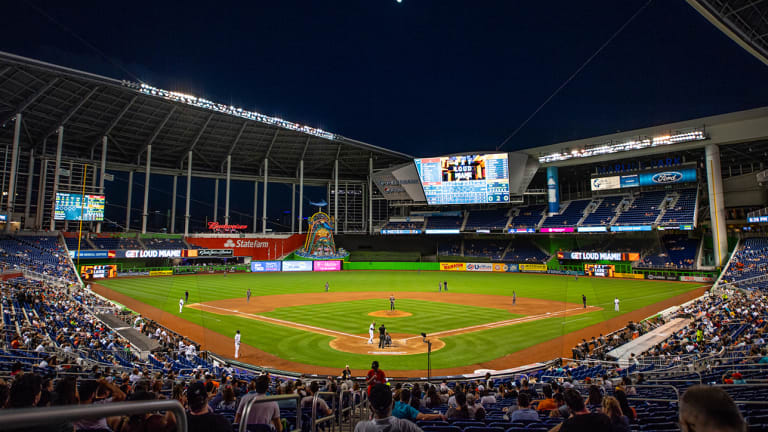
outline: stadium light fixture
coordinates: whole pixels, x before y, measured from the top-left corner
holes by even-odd
[[[694,128],[685,130],[670,132],[666,134],[653,137],[640,137],[617,141],[610,141],[596,145],[591,146],[587,146],[581,149],[564,149],[563,151],[540,156],[539,163],[547,163],[568,160],[574,158],[583,158],[628,151],[638,150],[646,148],[680,143],[685,142],[706,140],[708,138],[703,128]]]
[[[160,98],[222,113],[288,129],[316,136],[330,140],[334,140],[338,137],[334,134],[321,129],[295,123],[276,117],[269,116],[256,112],[229,105],[222,104],[188,94],[160,89],[146,84],[127,81],[122,81],[123,85],[138,91],[143,94]]]

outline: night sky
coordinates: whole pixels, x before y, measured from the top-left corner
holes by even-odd
[[[283,0],[268,2],[98,2],[22,1],[3,4],[4,23],[0,28],[0,50],[115,78],[138,80],[163,88],[190,93],[320,128],[362,141],[419,156],[495,148],[638,9],[646,0],[518,2],[514,1],[402,0],[298,1]],[[767,67],[732,42],[683,0],[655,0],[503,149],[511,150],[768,105]]]

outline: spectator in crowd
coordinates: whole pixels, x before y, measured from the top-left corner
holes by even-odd
[[[614,392],[614,396],[618,401],[621,407],[623,414],[629,419],[630,423],[634,423],[637,419],[636,411],[632,408],[630,406],[625,392],[621,390],[617,390]]]
[[[79,401],[81,405],[98,405],[107,403],[124,401],[127,395],[115,385],[104,379],[99,380],[84,380],[80,382],[79,389]],[[76,421],[75,426],[78,431],[85,430],[99,430],[108,429],[107,418],[98,418],[96,419],[83,419]]]
[[[510,421],[538,421],[539,419],[538,415],[536,411],[530,408],[530,397],[528,392],[520,392],[517,399],[518,403],[518,409],[514,411],[510,417]]]
[[[545,398],[540,401],[537,407],[537,411],[549,411],[557,408],[557,404],[553,398],[553,393],[552,388],[550,384],[546,384],[542,387],[542,391],[544,394]]]
[[[378,383],[371,386],[369,393],[369,404],[374,416],[373,420],[358,422],[355,428],[355,432],[422,432],[422,430],[412,422],[392,416],[393,401],[390,387],[384,384]]]
[[[319,389],[319,385],[317,381],[313,381],[310,385],[308,395],[301,399],[301,408],[313,408],[314,395],[318,393]],[[332,411],[323,398],[318,398],[314,406],[316,410],[318,417],[323,416],[327,416],[331,415]]]
[[[746,424],[741,414],[731,398],[725,391],[720,388],[703,385],[696,385],[687,389],[681,397],[679,411],[679,424],[682,432],[747,432]]]
[[[187,394],[189,409],[187,416],[188,432],[232,432],[232,427],[228,420],[221,415],[210,411],[208,403],[208,394],[204,384],[200,382],[194,382],[188,387]],[[259,405],[253,405],[254,408]]]
[[[571,416],[563,421],[560,432],[580,432],[584,431],[595,432],[611,432],[611,424],[610,420],[606,415],[599,413],[593,413],[586,409],[584,401],[578,391],[572,389],[568,389],[563,392],[563,396],[566,403],[571,412]]]
[[[609,417],[611,424],[611,432],[629,432],[630,430],[629,419],[624,414],[617,399],[611,396],[608,396],[602,399],[602,412]]]
[[[426,414],[420,412],[408,403],[411,399],[411,391],[407,389],[402,389],[399,395],[399,400],[395,402],[391,414],[395,417],[412,421],[437,420],[445,420],[446,416],[438,413],[436,414]]]
[[[240,400],[235,418],[235,423],[239,423],[246,420],[246,424],[259,424],[272,425],[276,432],[282,432],[282,423],[280,419],[280,410],[277,402],[265,402],[252,405],[247,419],[243,419],[244,409],[251,399],[262,399],[265,397],[269,387],[269,379],[267,375],[261,375],[252,381],[251,391]]]
[[[446,413],[445,417],[451,420],[461,419],[468,420],[474,420],[474,412],[470,408],[467,403],[466,395],[463,391],[459,390],[454,393],[455,401],[456,406],[449,407]]]
[[[602,401],[603,397],[599,387],[595,385],[590,385],[588,389],[588,393],[587,408],[590,412],[602,412]]]

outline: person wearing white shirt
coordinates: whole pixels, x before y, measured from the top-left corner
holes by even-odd
[[[369,339],[367,343],[369,344],[373,344],[374,337],[375,323],[376,322],[372,322],[369,327]]]
[[[195,356],[196,354],[196,348],[194,344],[189,344],[187,347],[186,352],[186,356],[187,360],[191,361]]]
[[[179,303],[179,313],[181,314],[183,309],[184,303],[184,299],[182,298],[180,298]]]
[[[36,350],[34,351],[39,353],[45,351],[45,348],[43,344],[41,343],[34,349]]]
[[[239,352],[241,340],[241,337],[240,330],[237,330],[236,333],[234,340],[235,340],[235,352],[234,357],[237,359],[239,356]]]
[[[616,312],[619,312],[619,306],[620,302],[618,298],[616,297],[614,301],[615,309]]]

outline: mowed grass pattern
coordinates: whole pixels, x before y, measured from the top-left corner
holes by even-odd
[[[380,299],[365,300],[279,308],[271,312],[261,314],[266,316],[339,331],[352,334],[367,334],[369,323],[375,320],[378,326],[384,323],[390,333],[406,333],[416,335],[422,332],[432,333],[456,328],[456,316],[461,317],[462,327],[512,319],[523,316],[510,313],[502,309],[461,305],[457,304],[406,299],[396,300],[396,306],[399,311],[411,312],[412,316],[396,318],[390,317],[372,317],[367,314],[373,311],[387,310],[381,306],[388,306],[388,301]]]
[[[254,295],[294,294],[324,291],[325,282],[329,282],[332,291],[382,291],[382,299],[375,299],[371,311],[386,309],[388,294],[400,291],[437,292],[438,281],[448,281],[449,292],[501,295],[511,296],[514,289],[518,297],[518,305],[524,306],[525,296],[581,304],[581,294],[587,295],[589,305],[601,307],[605,310],[564,318],[552,318],[443,338],[447,346],[432,355],[433,368],[446,368],[480,363],[543,342],[694,289],[697,285],[653,281],[594,278],[512,273],[391,272],[383,271],[348,271],[331,273],[292,273],[207,275],[103,280],[103,285],[172,314],[230,337],[241,328],[243,342],[286,359],[312,365],[339,367],[348,364],[357,369],[368,368],[373,356],[344,353],[329,348],[331,337],[234,316],[221,315],[190,309],[178,314],[178,302],[188,290],[190,303],[230,298],[244,298],[249,287]],[[440,326],[459,328],[477,323],[479,319],[469,306],[456,305],[461,310],[448,312],[443,308]],[[387,357],[382,359],[385,370],[402,370],[425,369],[426,354]],[[329,305],[316,305],[294,315],[287,307],[282,319],[301,322],[308,320],[315,324],[325,320],[323,308]],[[366,331],[371,318],[366,315],[342,325],[353,333],[360,334]],[[621,312],[613,312],[613,297],[621,299]],[[427,326],[432,324],[425,319],[413,322]],[[496,321],[480,316],[480,322]],[[398,300],[398,306],[404,308],[405,304]],[[385,321],[393,332],[402,332],[393,328]],[[278,310],[269,313],[284,313]],[[414,329],[418,326],[407,324]]]

